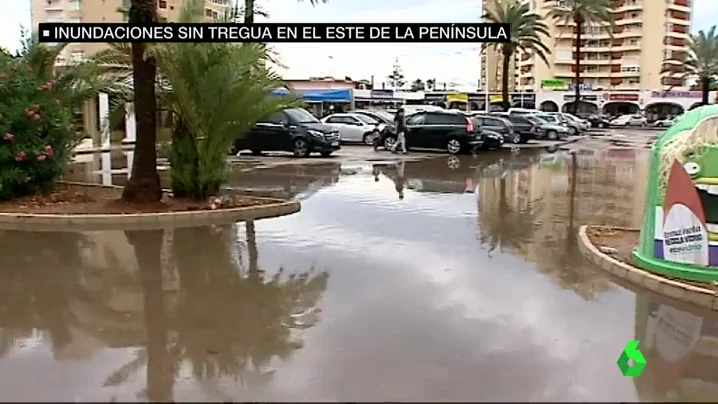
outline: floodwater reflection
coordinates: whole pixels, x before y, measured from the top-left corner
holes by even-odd
[[[640,331],[645,296],[618,286],[580,256],[575,238],[578,226],[587,223],[637,227],[641,221],[648,157],[641,152],[611,148],[603,151],[494,153],[399,163],[384,161],[265,168],[237,172],[228,185],[254,192],[273,192],[302,200],[302,212],[284,217],[224,227],[168,230],[152,233],[101,232],[81,234],[2,233],[0,251],[6,258],[0,266],[0,340],[4,355],[0,360],[0,400],[51,400],[80,398],[85,400],[320,401],[626,401],[672,398],[659,388],[675,389],[675,378],[693,386],[696,369],[713,369],[718,362],[705,354],[695,365],[666,366],[651,358],[644,377],[633,380],[622,375],[615,362],[628,339],[663,340]],[[679,308],[691,316],[657,312],[668,330],[693,327],[684,317],[708,318],[690,308]],[[673,335],[691,347],[689,331]],[[699,386],[705,397],[718,398],[705,384]]]
[[[318,271],[290,272],[280,269],[266,272],[258,266],[256,241],[251,224],[245,241],[239,239],[236,226],[136,232],[58,233],[39,233],[8,232],[2,234],[4,256],[18,258],[4,261],[0,276],[0,373],[0,400],[49,400],[81,398],[85,400],[135,400],[168,401],[174,399],[175,383],[188,375],[202,385],[204,400],[224,400],[221,384],[229,380],[260,384],[272,376],[272,358],[286,359],[302,346],[301,330],[311,327],[319,320],[319,302],[328,280],[328,273]],[[83,381],[71,375],[62,384],[56,376],[46,375],[48,383],[42,388],[21,388],[20,377],[31,381],[31,374],[19,372],[27,361],[38,363],[33,370],[41,373],[59,369],[72,372],[77,361],[92,369],[93,376]],[[120,353],[111,362],[102,357],[108,352]],[[145,381],[137,380],[143,371],[146,376]],[[48,359],[57,363],[49,367]]]

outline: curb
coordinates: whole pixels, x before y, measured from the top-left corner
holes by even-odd
[[[594,264],[611,274],[630,283],[671,298],[712,310],[718,311],[718,292],[692,285],[676,280],[666,278],[622,262],[602,252],[592,244],[587,234],[587,228],[592,227],[608,227],[612,229],[639,232],[637,229],[608,226],[594,226],[582,225],[579,230],[579,249],[584,257]]]
[[[0,213],[0,230],[10,230],[54,232],[95,231],[102,230],[150,230],[166,228],[193,227],[199,226],[223,224],[277,217],[295,213],[301,211],[301,204],[297,201],[287,201],[282,199],[252,196],[252,198],[269,201],[266,205],[213,210],[206,210],[154,213],[120,214],[40,214]],[[61,181],[62,184],[90,187],[99,187],[117,189],[122,189],[122,186],[108,186],[78,182],[71,182]]]

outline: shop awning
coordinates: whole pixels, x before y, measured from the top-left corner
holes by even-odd
[[[292,91],[300,96],[304,101],[311,102],[350,102],[352,99],[352,93],[350,89],[341,89],[337,90],[333,89],[297,89]],[[279,88],[272,91],[272,96],[288,96],[293,92],[285,88]]]

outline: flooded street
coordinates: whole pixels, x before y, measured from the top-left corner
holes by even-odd
[[[656,296],[624,288],[580,256],[576,232],[583,223],[639,227],[642,219],[649,152],[633,148],[607,148],[598,150],[496,152],[458,158],[442,156],[407,162],[358,161],[283,165],[264,168],[239,164],[228,186],[250,193],[301,199],[302,211],[290,216],[234,225],[137,232],[48,233],[0,232],[0,400],[165,401],[477,401],[620,401],[708,400],[718,399],[718,317]],[[69,179],[123,184],[126,153],[105,153],[78,163]],[[615,363],[628,340],[639,339],[648,364],[642,377],[624,377]]]

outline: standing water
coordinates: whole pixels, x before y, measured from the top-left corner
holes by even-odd
[[[585,260],[577,250],[577,230],[582,223],[638,227],[643,214],[643,182],[648,170],[648,155],[637,150],[611,149],[600,152],[489,154],[481,158],[436,158],[418,162],[293,165],[237,171],[229,185],[248,192],[302,199],[302,212],[286,217],[233,225],[140,232],[44,233],[2,232],[0,275],[0,400],[307,401],[393,401],[558,400],[562,401],[709,400],[718,397],[715,380],[718,322],[714,316],[656,297],[622,288]],[[615,361],[631,339],[639,339],[649,364],[640,378],[623,377]],[[75,179],[122,183],[122,173],[111,172],[90,161],[75,166]]]

